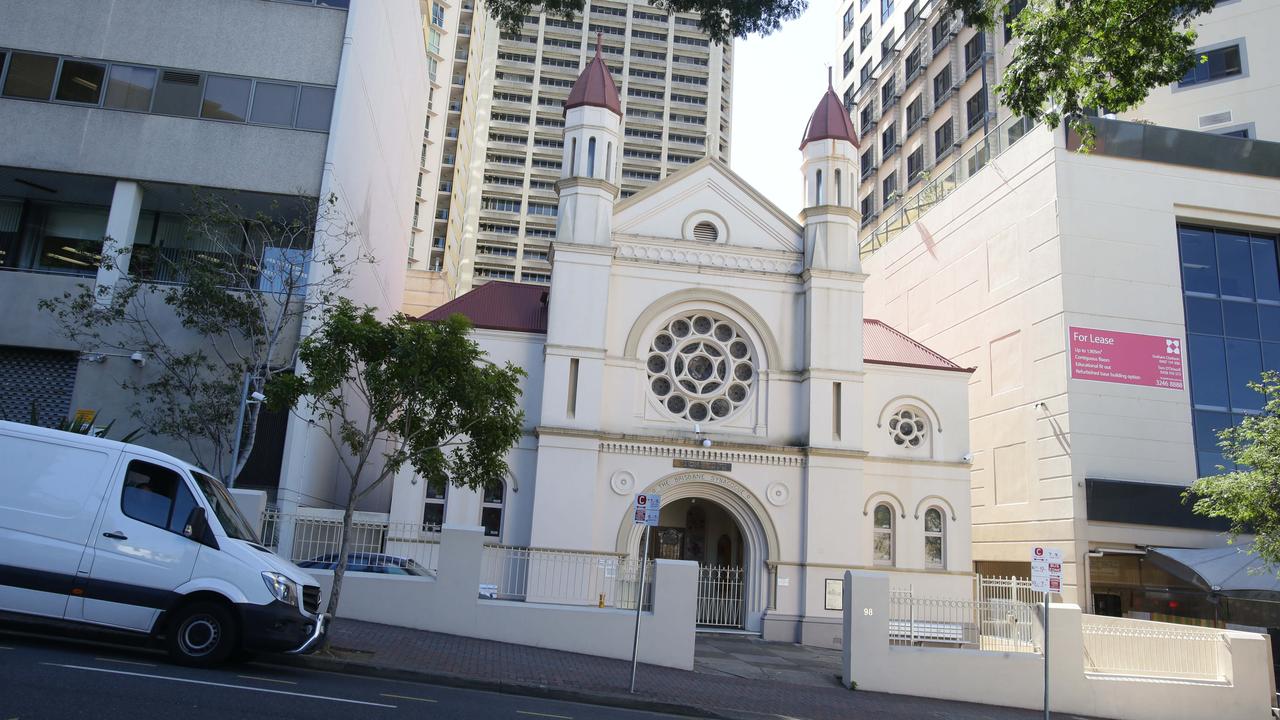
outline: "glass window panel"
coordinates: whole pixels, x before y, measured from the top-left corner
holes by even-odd
[[[200,114],[202,118],[244,122],[247,115],[251,85],[251,80],[244,78],[236,78],[210,75],[207,79],[205,92]]]
[[[937,509],[931,509],[926,512],[925,519],[925,528],[927,532],[940,532],[942,529],[942,515]]]
[[[430,527],[437,528],[443,524],[445,505],[438,502],[433,503],[429,502],[424,505],[423,525]]]
[[[1263,396],[1248,387],[1248,383],[1258,381],[1262,371],[1261,344],[1255,341],[1227,339],[1225,343],[1231,406],[1235,411],[1246,410],[1261,410],[1263,406]]]
[[[481,525],[484,527],[485,537],[500,537],[502,509],[487,507],[482,509],[481,520]]]
[[[42,268],[89,275],[96,273],[106,229],[107,209],[71,207],[53,207],[48,209],[43,227],[39,263]]]
[[[64,60],[55,96],[57,100],[95,105],[100,102],[106,69],[106,65],[70,60]]]
[[[34,55],[25,53],[13,53],[4,86],[3,94],[10,97],[41,100],[48,100],[51,94],[58,64],[58,58],[53,56]]]
[[[890,532],[886,531],[877,531],[874,536],[873,543],[874,560],[878,563],[892,563],[892,536]]]
[[[1256,305],[1258,311],[1260,335],[1263,340],[1275,340],[1280,341],[1280,306],[1266,305]]]
[[[1186,300],[1186,320],[1188,332],[1221,335],[1223,330],[1221,302],[1217,300],[1188,296]]]
[[[441,480],[436,480],[427,484],[425,491],[425,497],[428,499],[445,499],[447,495],[447,483]]]
[[[194,117],[199,114],[202,93],[204,85],[204,76],[199,73],[165,70],[160,73],[159,81],[156,88],[152,112],[160,114]]]
[[[496,484],[487,485],[484,490],[483,502],[491,504],[500,504],[503,502],[504,490],[504,485],[501,483],[494,483]]]
[[[1193,402],[1196,406],[1229,407],[1227,384],[1226,357],[1222,338],[1192,334],[1188,336],[1189,361],[1191,376],[1191,386]]]
[[[7,52],[0,51],[0,75],[2,75],[5,63],[7,56]]]
[[[943,552],[942,538],[938,536],[925,537],[926,562],[931,566],[937,567],[943,565],[942,550]]]
[[[884,505],[876,506],[874,513],[874,526],[877,528],[890,528],[892,525],[892,514],[890,509]]]
[[[157,72],[154,68],[147,68],[122,65],[113,65],[110,70],[104,107],[147,112],[151,106],[152,95],[156,84]]]
[[[1251,253],[1251,243],[1249,237],[1244,234],[1219,231],[1216,235],[1218,252],[1219,274],[1222,295],[1253,299],[1255,297]]]
[[[1179,230],[1184,290],[1188,292],[1199,292],[1215,294],[1219,292],[1216,255],[1212,231],[1184,227]]]
[[[1257,339],[1259,330],[1258,325],[1258,305],[1246,302],[1222,301],[1224,334],[1233,337]]]
[[[298,86],[258,81],[254,89],[253,104],[250,120],[257,123],[286,126],[292,126],[298,90]]]
[[[1280,266],[1277,259],[1277,244],[1274,238],[1259,237],[1255,236],[1251,241],[1255,284],[1257,299],[1280,302]]]
[[[1217,452],[1219,448],[1219,441],[1217,433],[1231,425],[1231,416],[1227,413],[1198,410],[1194,412],[1195,447],[1198,451],[1207,452]]]
[[[1198,476],[1205,477],[1230,472],[1232,468],[1220,453],[1212,452],[1197,452],[1198,472]],[[1219,469],[1219,466],[1225,466],[1225,469]]]
[[[333,88],[328,88],[309,86],[302,86],[300,96],[295,127],[302,129],[328,131],[330,124],[334,93]]]
[[[1265,370],[1280,372],[1280,343],[1262,342],[1263,366]]]

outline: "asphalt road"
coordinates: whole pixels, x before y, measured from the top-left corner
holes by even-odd
[[[164,655],[146,650],[57,638],[43,638],[9,633],[0,628],[0,720],[59,718],[170,718],[227,720],[231,718],[355,718],[374,720],[397,718],[528,720],[656,720],[672,716],[575,703],[408,682],[369,678],[252,663],[227,666],[216,670],[199,670],[168,664]]]

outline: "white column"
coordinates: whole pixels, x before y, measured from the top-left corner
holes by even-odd
[[[106,288],[106,293],[98,296],[105,301],[109,298],[119,280],[128,273],[129,262],[135,238],[141,206],[143,193],[140,184],[134,181],[118,180],[115,186],[106,229],[107,243],[104,244],[104,252],[110,253],[113,262],[110,267],[100,268],[97,275],[96,284],[98,289]]]

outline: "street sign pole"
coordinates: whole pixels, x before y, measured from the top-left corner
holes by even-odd
[[[1043,700],[1044,714],[1044,720],[1050,720],[1049,689],[1049,616],[1050,592],[1046,590],[1044,594],[1044,665],[1044,696]]]
[[[642,536],[642,547],[638,589],[637,594],[635,622],[633,641],[633,653],[630,686],[630,693],[635,694],[636,679],[638,662],[638,642],[640,627],[640,622],[644,591],[645,576],[647,564],[647,552],[650,525],[646,524]]]

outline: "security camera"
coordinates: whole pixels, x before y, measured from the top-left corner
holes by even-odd
[[[260,392],[254,390],[250,395],[250,399],[255,402],[262,402],[266,400],[266,396]]]
[[[146,359],[142,352],[134,351],[130,356],[130,360],[136,365],[140,367],[144,366],[146,362]]]
[[[712,446],[712,441],[708,438],[704,438],[701,443],[703,447],[708,448]]]
[[[966,453],[962,458],[965,463],[972,463],[974,459],[973,453]]]

